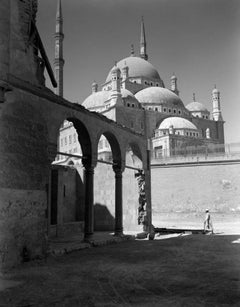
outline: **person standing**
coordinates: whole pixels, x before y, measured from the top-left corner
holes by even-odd
[[[205,212],[206,212],[204,223],[204,232],[207,230],[211,230],[211,231],[213,235],[213,226],[210,214],[208,209],[207,208]]]

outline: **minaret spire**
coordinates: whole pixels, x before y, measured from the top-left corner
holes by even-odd
[[[55,59],[54,61],[55,77],[58,85],[56,89],[55,93],[60,96],[63,97],[63,68],[64,64],[63,53],[63,41],[64,37],[63,30],[63,22],[62,9],[61,0],[58,0],[57,10],[56,17],[56,21],[55,42]]]
[[[146,40],[145,29],[143,16],[142,15],[141,24],[141,29],[140,46],[140,57],[146,60],[148,60],[148,56],[146,50]]]

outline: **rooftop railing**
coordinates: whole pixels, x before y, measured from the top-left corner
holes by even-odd
[[[171,150],[171,152],[161,151],[163,152],[152,152],[152,164],[162,163],[187,162],[194,162],[220,160],[235,160],[240,159],[240,143],[231,143],[229,144],[211,144],[199,146],[190,146],[183,148],[176,148]]]

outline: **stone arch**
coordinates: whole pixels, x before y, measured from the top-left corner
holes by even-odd
[[[118,139],[115,135],[115,134],[108,130],[103,130],[98,133],[97,141],[97,145],[100,139],[102,135],[103,136],[106,138],[110,145],[112,153],[113,160],[113,164],[117,164],[120,167],[124,166],[122,164],[122,162],[123,158],[121,145]]]
[[[82,150],[83,157],[83,161],[82,161],[84,164],[84,160],[89,160],[86,162],[91,163],[92,163],[92,143],[90,135],[88,130],[85,124],[80,120],[76,118],[72,117],[67,117],[67,119],[68,121],[73,123],[74,128],[76,129],[78,136],[78,140],[81,146]]]
[[[57,143],[59,139],[59,132],[61,128],[65,121],[71,122],[76,131],[77,135],[77,138],[81,148],[82,154],[82,163],[88,163],[88,165],[90,165],[94,164],[93,159],[93,138],[90,129],[83,120],[76,117],[72,115],[64,115],[66,116],[62,116],[56,120],[51,124],[50,120],[48,124],[48,125],[51,132],[50,135],[50,140],[49,138],[51,148],[50,149],[51,154],[50,155],[50,159],[52,163],[56,156],[56,152],[59,151],[57,147]],[[65,114],[60,114],[63,115]]]

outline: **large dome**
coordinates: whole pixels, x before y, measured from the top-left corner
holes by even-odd
[[[157,71],[153,66],[152,64],[145,60],[139,57],[134,56],[130,56],[120,61],[116,64],[118,68],[122,71],[123,67],[128,66],[129,70],[129,77],[145,77],[149,79],[152,79],[156,81],[161,81],[161,79]],[[107,77],[106,82],[112,81],[111,80],[111,69]]]
[[[205,106],[201,103],[194,101],[190,103],[185,107],[190,111],[193,112],[209,112]]]
[[[176,117],[169,117],[165,119],[160,123],[159,129],[169,129],[169,127],[173,126],[173,128],[178,129],[186,129],[197,130],[197,128],[193,123],[188,120],[184,119],[186,118]]]
[[[144,103],[144,104],[148,103],[152,105],[153,104],[166,104],[167,106],[178,107],[184,107],[184,105],[180,98],[174,93],[171,91],[165,88],[157,87],[149,87],[142,90],[135,94],[135,96],[140,103]]]

